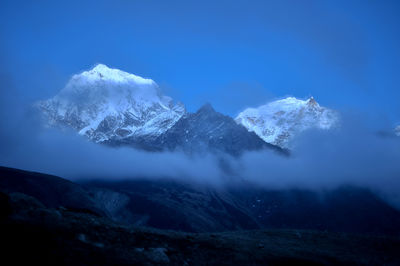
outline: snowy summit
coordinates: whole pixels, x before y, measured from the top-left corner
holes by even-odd
[[[158,86],[153,80],[140,77],[117,69],[113,69],[99,63],[92,69],[73,76],[62,90],[53,98],[36,103],[46,117],[46,121],[53,126],[66,126],[77,130],[81,135],[85,135],[95,142],[109,141],[123,138],[144,136],[157,137],[173,125],[185,112],[184,106],[180,103],[174,104],[171,98],[161,94]]]
[[[144,78],[122,71],[118,69],[114,69],[110,68],[103,64],[99,64],[89,71],[85,71],[80,74],[74,76],[73,78],[78,79],[82,79],[88,82],[95,82],[100,80],[104,80],[112,82],[124,83],[128,83],[132,82],[137,84],[146,85],[152,85],[156,83],[153,80]]]
[[[290,97],[268,103],[257,108],[249,108],[240,113],[236,118],[236,122],[244,126],[250,131],[254,132],[266,142],[286,148],[288,147],[290,141],[299,133],[311,128],[325,129],[329,129],[337,125],[339,119],[338,114],[334,111],[320,106],[313,97],[306,100],[302,100]]]

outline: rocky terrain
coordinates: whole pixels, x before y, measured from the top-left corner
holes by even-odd
[[[335,265],[339,264],[376,265],[398,265],[400,261],[398,251],[400,247],[400,240],[398,236],[385,236],[363,235],[351,233],[337,233],[325,231],[268,229],[245,231],[230,231],[210,233],[188,233],[122,224],[112,220],[108,217],[85,208],[70,208],[55,204],[51,207],[51,200],[45,203],[41,202],[51,199],[40,194],[36,194],[42,201],[24,193],[5,191],[4,182],[4,175],[11,177],[14,170],[6,171],[2,169],[2,186],[0,194],[0,221],[2,249],[2,260],[8,264],[71,265],[233,265],[285,265],[289,264],[304,265]],[[61,202],[67,205],[72,198],[59,194]],[[57,185],[63,184],[62,180],[56,180]],[[17,170],[16,175],[25,173]]]
[[[7,193],[23,193],[38,200],[48,208],[66,208],[70,210],[79,210],[106,217],[125,225],[146,226],[157,228],[190,232],[214,232],[230,230],[244,230],[269,228],[292,229],[302,229],[359,233],[400,235],[400,212],[368,190],[362,188],[346,187],[324,191],[314,191],[294,189],[274,190],[252,186],[242,181],[231,186],[219,187],[199,185],[166,179],[153,180],[139,179],[115,181],[87,181],[80,184],[74,183],[58,177],[7,168],[0,168],[0,191]]]

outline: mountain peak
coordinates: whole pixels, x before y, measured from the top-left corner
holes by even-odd
[[[287,148],[291,139],[301,132],[311,128],[325,129],[329,129],[333,127],[337,124],[339,118],[336,112],[327,108],[320,106],[312,96],[307,100],[302,100],[292,97],[287,98],[271,102],[256,108],[249,108],[240,113],[235,120],[237,123],[241,124],[249,130],[254,132],[268,143],[274,144],[282,147]]]
[[[235,156],[239,156],[246,151],[252,151],[264,149],[271,149],[275,151],[282,152],[278,147],[268,144],[255,134],[246,130],[243,126],[237,124],[232,117],[227,116],[214,110],[211,104],[205,104],[195,113],[188,113],[184,116],[167,131],[157,139],[158,145],[163,149],[173,150],[178,149],[190,154],[195,153],[213,152],[218,153],[223,152]]]
[[[202,112],[216,112],[210,103],[207,103],[205,104],[199,108],[199,111],[198,109],[197,113]]]
[[[312,96],[307,100],[307,104],[310,106],[319,106],[319,105],[316,100],[315,100],[313,96]]]
[[[124,138],[135,136],[158,136],[172,126],[185,112],[185,108],[180,104],[175,105],[170,97],[163,95],[160,91],[158,86],[153,80],[144,78],[116,69],[110,68],[103,64],[99,64],[90,70],[74,75],[60,92],[52,98],[38,103],[39,107],[46,116],[50,125],[71,127],[78,131],[80,135],[85,135],[96,142],[100,142],[112,140],[120,140]]]
[[[139,85],[152,85],[156,83],[153,80],[141,77],[121,70],[109,67],[101,63],[94,66],[91,70],[85,71],[79,74],[73,76],[73,80],[84,80],[89,82],[106,81],[117,83],[135,83]]]
[[[110,68],[104,64],[98,63],[100,64],[94,65],[96,66],[92,68],[92,71],[102,72],[103,71],[111,71],[111,68]]]

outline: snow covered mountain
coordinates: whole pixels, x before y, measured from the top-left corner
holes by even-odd
[[[242,125],[252,132],[254,132],[266,142],[286,148],[288,147],[290,141],[299,133],[312,128],[325,129],[329,129],[336,126],[339,121],[339,117],[338,113],[334,111],[321,106],[312,97],[307,100],[301,100],[293,97],[289,97],[284,99],[271,102],[256,108],[249,108],[240,113],[235,119],[237,123]]]
[[[110,68],[102,64],[97,64],[93,69],[74,75],[60,92],[52,98],[35,103],[44,115],[46,123],[50,126],[71,128],[95,142],[111,145],[126,145],[151,151],[172,150],[180,149],[186,152],[221,151],[236,156],[247,150],[270,149],[277,149],[275,145],[285,148],[292,137],[298,133],[312,127],[328,129],[337,124],[338,116],[334,111],[319,106],[313,98],[304,101],[293,98],[288,98],[270,103],[256,109],[250,108],[244,111],[234,120],[217,112],[209,105],[204,106],[194,114],[187,113],[182,103],[175,104],[171,98],[161,94],[158,86],[153,80],[144,78],[116,69]]]
[[[116,141],[128,138],[143,137],[154,139],[174,125],[186,112],[182,103],[174,104],[171,98],[161,94],[158,86],[153,80],[144,78],[116,69],[109,68],[103,64],[99,64],[92,69],[73,76],[64,88],[53,98],[35,104],[45,115],[47,123],[51,126],[63,126],[72,128],[96,142]]]

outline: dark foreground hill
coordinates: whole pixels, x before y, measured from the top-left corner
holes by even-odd
[[[289,263],[310,265],[317,264],[359,264],[396,265],[400,264],[399,212],[369,192],[362,189],[345,188],[316,195],[309,191],[269,191],[248,187],[219,190],[168,181],[94,182],[82,185],[53,176],[0,167],[0,225],[2,259],[6,261],[10,259],[14,264],[29,263],[60,265],[156,265],[164,264],[177,265],[281,265]]]
[[[35,198],[48,208],[63,207],[70,210],[82,210],[96,214],[126,225],[144,226],[190,232],[214,232],[232,230],[249,230],[266,228],[319,230],[341,232],[395,235],[400,237],[400,212],[391,206],[367,189],[351,187],[343,187],[331,190],[317,192],[308,190],[270,190],[241,183],[234,186],[216,187],[196,185],[166,179],[152,180],[108,181],[92,181],[79,184],[54,176],[0,167],[0,190],[8,194],[16,192],[25,194]]]
[[[395,237],[368,236],[340,233],[298,230],[269,230],[237,231],[218,233],[186,233],[128,226],[116,223],[107,218],[83,211],[60,208],[47,208],[37,200],[24,194],[18,193],[5,194],[0,192],[1,217],[0,226],[2,253],[1,260],[9,265],[33,264],[40,265],[288,265],[331,265],[342,264],[357,265],[364,264],[387,265],[399,265],[400,239]]]
[[[97,202],[108,202],[109,192],[117,193],[119,199],[114,199],[114,205],[107,209],[112,213],[115,220],[137,225],[191,232],[202,232],[234,230],[243,230],[267,228],[325,230],[329,231],[378,234],[387,234],[400,236],[400,212],[391,206],[367,189],[344,186],[336,189],[316,192],[316,191],[294,189],[282,190],[270,190],[253,186],[243,183],[230,187],[218,188],[197,186],[165,180],[161,181],[137,180],[133,181],[107,182],[103,181],[92,181],[85,184]]]

